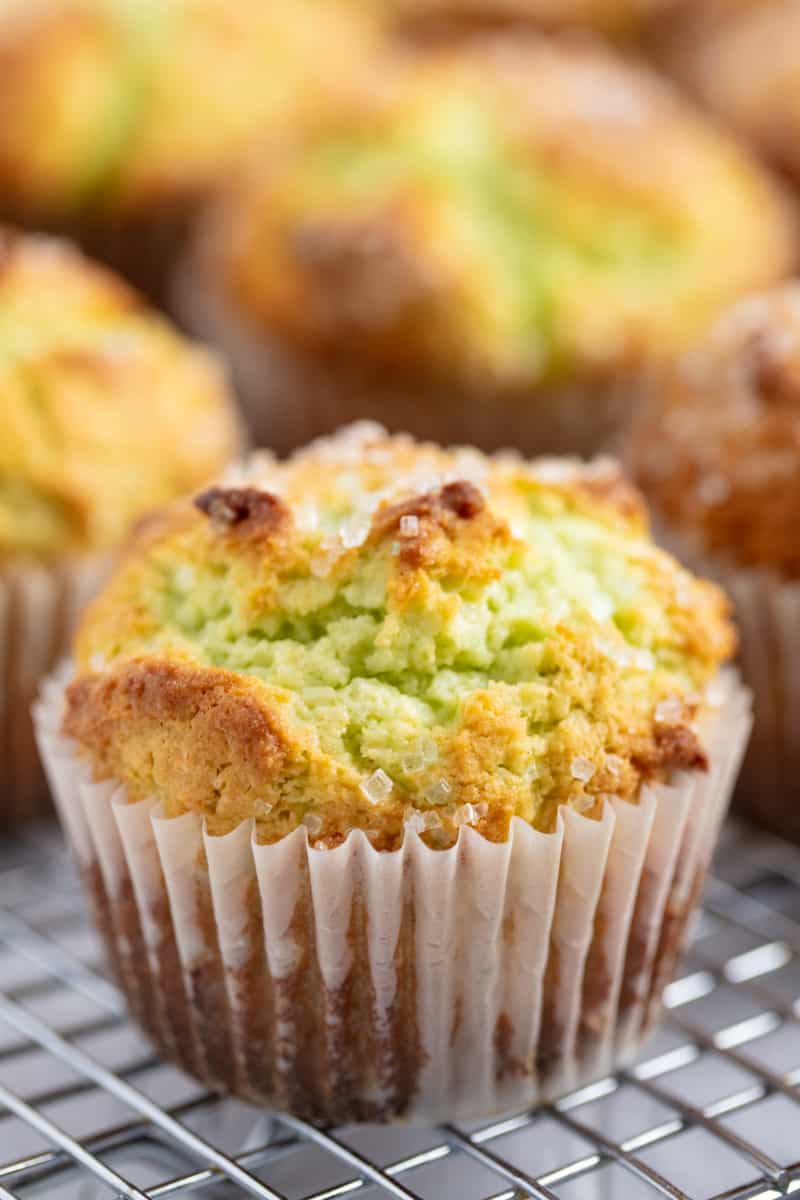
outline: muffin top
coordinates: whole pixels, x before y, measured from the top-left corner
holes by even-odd
[[[648,72],[597,48],[522,37],[477,39],[441,50],[404,56],[371,87],[317,123],[251,175],[221,205],[200,243],[229,299],[255,325],[313,354],[469,388],[515,390],[566,378],[604,379],[683,343],[742,290],[783,275],[794,253],[793,227],[771,180],[740,150]]]
[[[346,74],[371,46],[373,26],[350,0],[121,0],[13,0],[0,6],[0,77],[3,81],[3,104],[0,108],[0,193],[6,208],[56,215],[93,205],[128,213],[194,198],[217,183],[255,138],[279,129],[286,117],[318,102],[331,63]]]
[[[698,5],[692,19],[679,27],[667,64],[697,91],[699,96],[795,177],[800,176],[800,7],[795,0],[717,0],[716,4]]]
[[[132,518],[202,484],[219,472],[235,453],[239,441],[233,406],[220,364],[211,354],[185,341],[116,277],[88,261],[58,240],[0,232],[0,409],[4,423],[0,445],[0,562],[18,556],[44,559],[107,548],[120,540]]]
[[[794,283],[741,302],[720,319],[706,341],[683,358],[659,383],[629,449],[631,468],[665,524],[686,536],[696,550],[715,553],[735,564],[773,568],[788,579],[800,579],[800,547],[796,536],[800,517],[800,285]]]
[[[254,817],[259,840],[272,841],[305,823],[312,840],[334,846],[352,829],[364,829],[378,849],[396,848],[406,827],[419,830],[433,846],[449,846],[464,823],[499,841],[516,814],[542,831],[553,829],[559,804],[595,815],[610,796],[636,800],[642,781],[705,765],[703,726],[715,701],[714,677],[735,646],[726,600],[715,586],[695,579],[650,540],[640,499],[609,459],[593,463],[483,455],[471,449],[444,450],[364,424],[312,445],[283,464],[261,457],[144,529],[110,583],[85,616],[75,644],[76,675],[68,690],[65,728],[98,777],[122,780],[133,799],[157,795],[169,816],[199,810],[216,834]]]

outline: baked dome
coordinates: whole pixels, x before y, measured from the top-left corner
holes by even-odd
[[[219,182],[255,138],[278,131],[289,115],[318,102],[329,64],[346,76],[372,45],[373,25],[351,0],[148,0],[12,0],[0,9],[0,77],[3,81],[3,104],[0,110],[0,188],[4,206],[55,217],[88,207],[134,212],[204,194]]]
[[[593,814],[611,794],[636,800],[642,781],[705,765],[702,731],[719,667],[735,650],[726,599],[714,585],[694,579],[650,540],[640,500],[609,459],[590,464],[442,449],[363,424],[312,445],[283,464],[260,457],[143,531],[109,584],[86,614],[75,643],[76,676],[69,689],[65,729],[99,777],[124,781],[133,799],[157,795],[168,816],[199,810],[217,835],[252,817],[260,840],[273,841],[304,822],[312,839],[335,845],[353,828],[365,829],[378,848],[395,847],[408,827],[419,829],[433,846],[449,845],[464,822],[496,841],[505,838],[514,814],[547,831],[562,803]]]
[[[472,40],[457,47],[406,57],[346,110],[325,116],[234,189],[201,239],[218,279],[252,327],[326,359],[474,389],[529,393],[533,385],[613,380],[688,342],[728,300],[786,273],[794,256],[794,225],[768,174],[651,73],[596,47],[548,41],[535,36]]]
[[[741,302],[719,320],[709,336],[661,379],[633,439],[629,455],[631,468],[660,518],[670,529],[688,538],[694,551],[715,553],[735,564],[773,568],[789,579],[800,579],[800,548],[796,537],[800,514],[800,285],[790,284]]]
[[[220,471],[236,452],[239,440],[232,399],[217,357],[180,337],[168,322],[145,306],[123,282],[58,240],[0,232],[0,402],[4,432],[0,442],[0,561],[19,556],[49,559],[86,551],[104,550],[120,541],[131,521],[144,511],[197,487]]]

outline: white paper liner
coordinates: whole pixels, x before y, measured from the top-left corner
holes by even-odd
[[[642,383],[629,372],[617,378],[543,387],[519,395],[451,389],[419,380],[405,382],[384,372],[359,370],[356,364],[337,363],[303,354],[250,322],[226,299],[220,282],[223,272],[201,241],[184,259],[176,272],[172,288],[172,309],[189,333],[222,348],[231,365],[238,395],[255,442],[285,453],[353,421],[368,418],[384,425],[392,432],[404,432],[443,444],[472,444],[488,452],[511,447],[526,455],[572,453],[587,456],[616,448],[618,437],[641,399]]]
[[[750,730],[750,695],[726,672],[724,697],[706,735],[710,771],[678,775],[669,784],[645,788],[638,804],[608,803],[597,821],[562,808],[554,834],[542,834],[516,818],[506,843],[492,843],[467,826],[450,850],[431,850],[413,833],[396,852],[376,852],[362,832],[353,832],[337,849],[312,849],[304,827],[271,846],[255,843],[251,822],[222,837],[210,837],[195,813],[167,820],[155,802],[126,803],[124,790],[112,782],[92,783],[61,730],[64,677],[48,682],[36,711],[37,734],[60,813],[86,878],[113,965],[135,1011],[164,1053],[211,1084],[249,1099],[323,1120],[468,1119],[536,1103],[595,1078],[634,1054],[657,1015],[661,993],[674,968]]]
[[[733,599],[740,635],[740,662],[742,672],[754,694],[755,714],[753,733],[737,790],[737,806],[755,820],[779,834],[800,842],[800,807],[797,802],[800,761],[800,583],[788,583],[769,571],[741,569],[717,564],[711,571]]]
[[[800,775],[800,582],[787,582],[771,570],[741,567],[707,552],[696,542],[663,527],[657,530],[660,541],[694,570],[715,579],[732,598],[740,637],[740,666],[742,675],[754,698],[754,728],[736,788],[734,808],[775,832],[800,843],[800,807],[796,800]]]
[[[57,565],[21,564],[0,568],[0,824],[47,812],[50,804],[37,752],[30,716],[31,705],[35,699],[42,679],[65,654],[76,619],[86,601],[102,581],[108,566],[105,556],[96,556],[66,561]]]

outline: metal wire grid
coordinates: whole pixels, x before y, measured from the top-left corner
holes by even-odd
[[[97,944],[86,922],[78,885],[55,830],[42,828],[0,844],[0,1198],[30,1196],[88,1200],[113,1195],[138,1198],[255,1196],[271,1200],[327,1200],[357,1192],[366,1200],[389,1196],[412,1200],[589,1200],[643,1200],[661,1195],[678,1200],[766,1200],[800,1191],[800,852],[771,839],[729,830],[683,972],[668,990],[666,1023],[635,1067],[566,1098],[556,1106],[473,1127],[403,1128],[350,1127],[326,1133],[286,1116],[265,1116],[243,1105],[211,1095],[158,1059],[128,1022],[123,999],[103,973]]]

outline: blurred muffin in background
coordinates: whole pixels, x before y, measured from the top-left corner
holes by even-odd
[[[36,760],[28,713],[40,676],[54,665],[65,646],[77,609],[102,576],[108,554],[139,515],[195,487],[220,470],[239,447],[238,425],[221,367],[214,357],[180,338],[168,323],[144,307],[125,284],[59,241],[2,232],[0,238],[0,393],[3,430],[0,447],[0,821],[43,808],[46,793]]]
[[[569,45],[532,37],[480,39],[442,50],[406,55],[329,119],[324,115],[233,186],[202,227],[180,287],[179,308],[189,325],[230,352],[257,436],[282,450],[364,414],[437,441],[471,441],[487,450],[511,444],[524,452],[592,452],[616,432],[635,396],[641,371],[693,338],[731,298],[786,274],[795,256],[794,226],[770,176],[653,75],[595,47]]]
[[[169,260],[169,252],[196,203],[216,187],[256,137],[273,132],[302,109],[320,103],[334,70],[346,74],[372,44],[373,23],[348,0],[272,0],[266,5],[243,0],[35,0],[12,0],[0,8],[0,75],[4,100],[0,109],[0,209],[12,218],[80,234],[88,246],[143,285],[157,285]]]
[[[776,831],[800,841],[800,807],[797,803],[797,782],[800,777],[800,477],[800,285],[793,284],[742,302],[722,318],[705,342],[670,371],[657,390],[629,448],[629,465],[650,501],[666,541],[693,564],[721,579],[737,604],[743,671],[755,694],[755,729],[740,788],[740,800],[750,815]]]
[[[417,32],[439,34],[523,24],[545,30],[586,29],[617,37],[628,38],[649,30],[653,22],[685,6],[687,0],[389,0],[389,11],[401,27]]]
[[[800,3],[796,0],[720,0],[688,10],[688,17],[679,23],[661,56],[669,69],[708,105],[794,179],[800,182]]]

